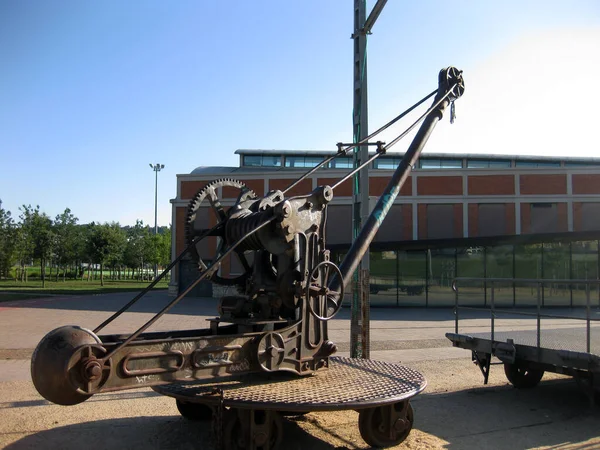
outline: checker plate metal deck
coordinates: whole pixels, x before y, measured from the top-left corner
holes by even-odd
[[[216,388],[223,389],[223,401],[225,406],[240,408],[299,411],[319,411],[353,409],[360,409],[398,402],[415,396],[425,388],[427,383],[423,375],[415,370],[399,364],[370,360],[339,357],[332,357],[330,361],[329,369],[319,371],[313,376],[300,377],[282,372],[249,374],[235,379],[215,383],[210,381],[205,384],[175,384],[152,387],[156,392],[188,402],[209,403],[217,401],[213,393]]]

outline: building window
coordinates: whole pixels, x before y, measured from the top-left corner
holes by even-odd
[[[458,169],[462,168],[462,159],[433,159],[425,158],[420,160],[419,167],[422,169]]]
[[[375,160],[373,164],[375,169],[390,170],[395,170],[401,162],[402,158],[388,157],[382,157],[382,156]]]
[[[245,155],[243,159],[243,165],[249,167],[281,167],[281,155]]]
[[[534,161],[516,160],[516,167],[540,168],[553,168],[560,167],[560,161]]]
[[[596,162],[576,161],[567,161],[564,163],[565,167],[596,167],[600,166],[600,162]]]
[[[511,168],[511,160],[497,160],[489,159],[491,160],[483,159],[467,159],[467,168]]]
[[[272,155],[263,155],[262,158],[262,166],[265,167],[280,167],[281,165],[281,157],[278,155],[270,156]]]
[[[330,162],[330,167],[333,168],[339,168],[348,169],[353,168],[353,162],[352,158],[346,157],[338,157],[336,158]]]
[[[285,167],[294,168],[312,168],[316,166],[322,162],[326,158],[315,156],[316,157],[310,156],[286,156],[285,159]],[[325,168],[328,166],[326,164]]]
[[[243,159],[243,165],[245,166],[258,167],[262,165],[262,157],[259,155],[245,155]]]

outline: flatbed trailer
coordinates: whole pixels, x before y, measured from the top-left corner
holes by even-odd
[[[557,373],[572,376],[590,399],[592,403],[600,398],[600,311],[597,306],[592,307],[590,297],[590,286],[599,285],[600,280],[544,280],[538,279],[456,278],[452,286],[455,293],[455,332],[445,334],[455,347],[471,350],[473,361],[480,369],[484,377],[484,384],[487,384],[491,365],[502,364],[508,380],[517,388],[531,388],[539,383],[545,372]],[[569,314],[552,314],[542,307],[542,302],[539,293],[544,285],[550,283],[570,285],[583,284],[586,288],[586,304],[584,308],[571,309]],[[520,310],[513,308],[498,308],[495,302],[495,287],[502,283],[519,283],[538,286],[537,306],[534,311]],[[458,284],[469,282],[485,283],[491,290],[489,306],[484,308],[464,305],[460,305]],[[461,312],[468,311],[487,311],[490,315],[490,331],[481,333],[459,333],[459,320]],[[535,329],[530,329],[507,331],[497,331],[496,319],[503,317],[533,317],[537,320]],[[568,326],[542,326],[542,319],[566,319]],[[492,362],[495,357],[498,361]]]

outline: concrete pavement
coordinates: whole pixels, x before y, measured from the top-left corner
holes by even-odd
[[[94,328],[134,297],[132,293],[55,297],[0,303],[0,381],[29,379],[29,367],[24,361],[29,359],[30,353],[46,333],[62,325],[76,325],[90,329]],[[372,308],[370,316],[371,358],[387,361],[400,361],[439,360],[470,357],[467,351],[452,347],[444,333],[454,331],[454,316],[451,308]],[[210,298],[197,298],[189,297],[184,299],[152,326],[150,330],[176,330],[204,328],[208,326],[207,320],[217,314],[217,300]],[[144,297],[128,311],[106,327],[100,334],[131,333],[161,310],[172,298],[164,291],[153,291]],[[350,308],[343,308],[335,318],[329,322],[329,338],[338,345],[340,356],[350,356]],[[489,331],[490,320],[487,314],[471,313],[460,321],[460,332],[471,333]],[[535,317],[515,317],[496,321],[497,330],[526,329],[535,329]],[[545,325],[566,326],[575,322],[556,319],[547,321]]]
[[[443,334],[455,330],[452,309],[372,309],[371,314],[371,358],[404,363],[424,374],[428,382],[427,390],[411,401],[415,410],[415,427],[403,446],[412,449],[457,449],[487,448],[513,450],[524,448],[559,448],[567,450],[600,448],[600,410],[589,406],[587,399],[576,387],[574,382],[551,374],[535,389],[525,391],[517,390],[508,385],[501,368],[492,369],[489,386],[483,386],[480,371],[471,364],[469,351],[453,348]],[[80,297],[64,297],[0,304],[0,446],[15,450],[30,449],[149,449],[211,448],[213,444],[209,425],[189,422],[181,418],[171,398],[159,396],[148,388],[96,395],[82,404],[71,407],[53,405],[42,399],[32,386],[29,374],[29,360],[31,351],[48,331],[65,324],[94,328],[132,298],[131,293]],[[351,410],[327,413],[311,413],[303,418],[284,421],[285,449],[366,449],[358,431],[356,413]],[[155,325],[154,330],[201,328],[207,326],[206,319],[215,315],[217,302],[213,299],[186,298]],[[153,292],[106,329],[106,333],[132,332],[150,318],[170,300],[163,292]],[[330,338],[338,344],[341,355],[349,355],[350,329],[350,310],[344,309],[330,323]],[[489,329],[489,316],[474,313],[461,324],[461,332],[483,332]],[[535,329],[535,318],[511,318],[497,322],[498,329]],[[555,320],[553,326],[564,326],[561,320]]]

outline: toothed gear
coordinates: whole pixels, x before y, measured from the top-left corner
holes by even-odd
[[[237,206],[244,202],[256,200],[257,198],[256,194],[243,183],[237,180],[231,179],[219,179],[209,183],[198,191],[188,206],[185,225],[185,232],[187,244],[191,243],[193,239],[207,230],[201,227],[197,220],[197,214],[203,202],[207,199],[218,219],[218,224],[223,223],[227,220],[229,211],[225,211],[217,194],[217,189],[221,187],[232,187],[240,191],[236,204]],[[227,286],[237,285],[240,286],[244,285],[247,278],[250,274],[250,267],[243,254],[237,253],[240,261],[246,270],[244,274],[234,278],[224,278],[216,274],[218,266],[212,268],[213,273],[208,277],[215,283]],[[198,267],[201,272],[207,269],[207,265],[203,261],[198,252],[199,241],[191,250],[191,255],[198,265]],[[223,234],[218,234],[221,240],[215,259],[225,251],[227,245]]]

